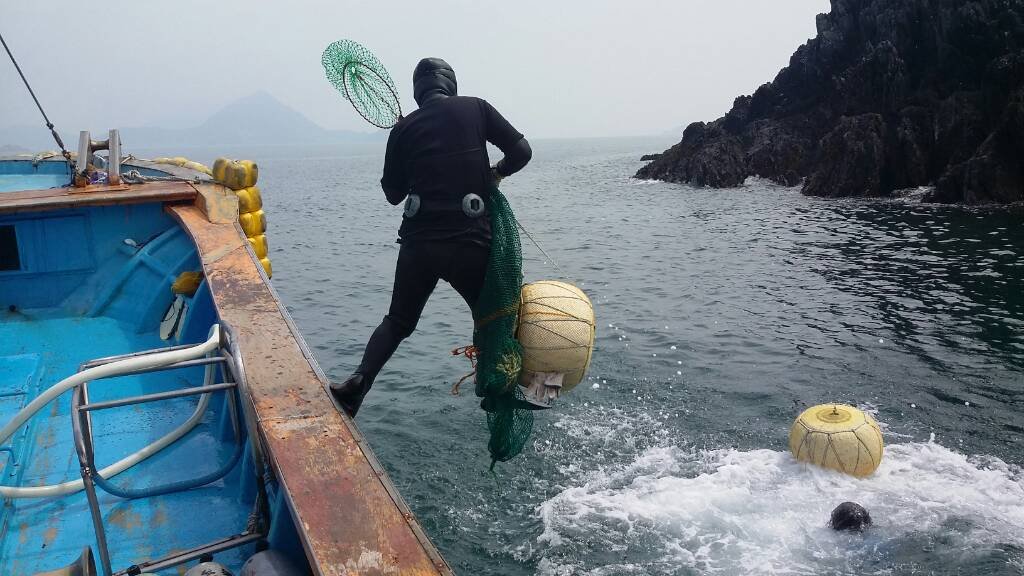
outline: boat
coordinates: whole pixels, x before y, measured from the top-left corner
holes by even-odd
[[[0,496],[0,574],[222,574],[200,569],[217,566],[231,574],[292,575],[452,574],[350,418],[338,409],[327,390],[327,380],[274,289],[268,266],[239,219],[239,195],[200,164],[171,159],[142,160],[123,154],[116,129],[102,142],[82,131],[77,154],[0,157],[0,427]]]

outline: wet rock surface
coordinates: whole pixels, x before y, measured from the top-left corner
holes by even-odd
[[[832,0],[830,13],[817,16],[817,37],[797,49],[787,67],[749,96],[740,96],[726,115],[710,123],[698,122],[686,127],[681,141],[639,170],[636,177],[715,187],[732,187],[755,175],[786,185],[802,184],[804,194],[829,197],[886,196],[905,188],[934,186],[922,199],[941,202],[1006,203],[1024,199],[1024,0]]]

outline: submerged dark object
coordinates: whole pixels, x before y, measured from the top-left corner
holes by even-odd
[[[760,86],[751,96],[739,96],[728,114],[710,123],[696,122],[686,128],[680,142],[638,172],[635,177],[715,187],[738,187],[748,176],[759,176],[787,186],[801,185],[804,194],[825,197],[886,196],[897,190],[934,185],[923,200],[940,202],[1005,203],[1024,200],[1024,173],[1019,160],[1024,144],[1024,1],[1014,0],[831,0],[831,12],[817,16],[817,37],[800,46],[772,82]]]
[[[872,520],[867,510],[859,504],[852,502],[844,502],[832,511],[829,523],[829,527],[838,531],[862,531],[872,524]]]

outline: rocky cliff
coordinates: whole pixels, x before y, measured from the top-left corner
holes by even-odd
[[[716,187],[732,187],[755,175],[788,185],[803,183],[804,194],[829,197],[890,195],[894,190],[933,185],[925,200],[943,202],[1010,202],[1024,200],[1024,0],[831,0],[831,12],[817,16],[817,36],[799,48],[772,82],[762,85],[750,96],[740,96],[726,115],[711,123],[697,122],[684,129],[682,140],[639,171],[635,176]]]

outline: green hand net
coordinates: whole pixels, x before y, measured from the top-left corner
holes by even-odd
[[[492,227],[492,242],[483,287],[473,312],[475,324],[474,345],[478,350],[475,394],[483,399],[480,406],[486,411],[490,437],[488,447],[493,463],[510,460],[522,451],[532,431],[533,412],[522,408],[522,396],[518,388],[519,375],[522,367],[522,349],[515,337],[521,294],[522,278],[522,261],[521,246],[515,217],[507,200],[495,186],[486,200]]]
[[[322,63],[328,80],[353,106],[362,117],[375,126],[387,129],[395,125],[401,116],[400,104],[394,83],[384,67],[368,49],[351,40],[339,40],[329,45],[323,54]]]

